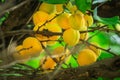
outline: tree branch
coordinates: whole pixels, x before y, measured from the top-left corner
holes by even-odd
[[[51,72],[44,73],[39,70],[37,74],[33,76],[33,78],[35,80],[44,80],[42,79],[47,80],[67,80],[65,79],[74,80],[91,80],[91,78],[93,78],[104,77],[114,79],[112,78],[119,77],[120,75],[120,56],[117,56],[112,58],[101,60],[91,65],[87,66],[74,68],[60,69],[58,73],[51,79],[50,78],[52,75],[53,77],[54,72],[55,71]],[[1,74],[5,74],[4,72],[7,71],[7,73],[14,72],[15,74],[15,71],[18,73],[26,74],[24,75],[18,79],[18,77],[12,76],[6,77],[9,78],[9,80],[23,80],[21,79],[25,80],[29,80],[29,79],[31,80],[32,79],[31,77],[32,75],[29,73],[33,71],[34,70],[29,71],[31,70],[19,70],[19,69],[14,71],[8,70],[6,69],[3,73],[3,71],[0,71]],[[1,80],[4,78],[2,77],[0,77]]]

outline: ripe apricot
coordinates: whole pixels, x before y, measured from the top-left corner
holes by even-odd
[[[39,34],[35,34],[36,38],[40,40],[41,41],[49,40],[46,42],[51,45],[56,43],[56,40],[58,40],[60,36],[61,35],[55,35],[49,36],[49,32],[54,33],[61,33],[62,31],[62,30],[59,26],[58,24],[51,22],[47,23],[44,27],[43,25],[40,29],[39,26],[40,25],[36,25],[33,29],[34,31],[38,31],[36,30],[41,31],[45,30],[48,31],[48,36],[46,35]],[[38,30],[38,29],[39,29],[40,30]]]
[[[86,24],[87,27],[92,26],[93,22],[93,18],[92,15],[85,14],[84,16]]]
[[[83,32],[85,33],[80,33],[80,40],[87,40],[88,38],[88,32]],[[86,26],[84,27],[79,31],[87,31],[87,26]]]
[[[115,26],[116,30],[119,31],[120,31],[120,24],[117,23]]]
[[[81,66],[84,66],[89,65],[95,62],[96,62],[97,58],[96,54],[91,50],[89,49],[84,49],[81,51],[80,52],[78,55],[78,59],[77,57],[78,64]]]
[[[50,21],[50,23],[56,23],[56,17],[55,19],[56,13],[51,13],[50,15],[49,13],[48,21]]]
[[[58,42],[55,40],[50,40],[52,41],[48,41],[47,44],[48,46],[52,46]]]
[[[69,13],[65,13],[61,14],[61,15],[57,17],[57,22],[60,27],[64,29],[66,29],[70,28],[69,17],[70,16]]]
[[[53,13],[54,11],[55,13],[56,8],[55,10],[55,5],[53,4],[49,4],[44,2],[40,5],[39,10],[39,11],[43,11],[49,14]]]
[[[71,46],[72,46],[76,45],[79,41],[80,37],[80,35],[79,31],[77,31],[71,28],[68,29],[63,32],[63,38],[64,42]]]
[[[42,64],[42,69],[47,70],[47,69],[54,69],[57,64],[57,63],[59,63],[65,59],[66,64],[68,62],[71,56],[68,57],[66,57],[70,53],[68,49],[65,51],[65,50],[63,46],[60,46],[54,49],[53,53],[51,54],[52,56],[50,57],[50,56],[44,57],[41,60],[40,62],[41,62],[40,64]],[[53,58],[57,60],[57,63],[52,58]],[[65,59],[66,58],[66,59]]]
[[[33,16],[33,21],[34,25],[40,24],[38,25],[40,25],[44,24],[47,20],[49,16],[49,14],[43,11],[38,11],[34,13]]]
[[[47,30],[48,28],[48,31],[55,33],[61,33],[62,31],[62,30],[58,24],[54,23],[55,24],[51,23],[47,23],[49,24],[46,24],[45,28],[46,27]],[[53,35],[55,36],[51,36],[50,35],[49,40],[59,40],[57,39],[61,36],[59,35]]]
[[[42,63],[42,69],[46,70],[50,69],[54,69],[57,64],[56,63],[51,57],[47,56],[48,57],[43,57],[40,62],[41,65]]]
[[[82,28],[86,27],[85,24],[85,20],[83,16],[82,12],[78,11],[77,12],[71,15],[69,19],[70,24],[73,29],[81,31],[79,30],[82,30]]]
[[[43,50],[43,49],[40,42],[35,38],[33,37],[28,37],[24,39],[23,44],[23,48],[25,48],[27,52],[28,53],[32,56],[30,57],[35,57],[39,56],[40,52],[44,51]]]
[[[41,35],[43,34],[36,33],[35,36],[37,39],[41,41],[48,40],[47,36]],[[40,27],[40,24],[37,24],[33,29],[33,31],[43,31],[45,28],[46,30],[45,26]]]
[[[69,9],[72,15],[73,14],[77,11],[77,9],[76,5],[71,5],[73,6],[69,8]]]
[[[65,47],[64,46],[60,46],[54,49],[53,54],[52,55],[55,56],[56,59],[59,61],[63,61],[65,59],[65,62],[67,62],[70,59],[71,56],[69,56],[70,55],[70,51],[68,49],[65,50]],[[69,56],[69,57],[68,56]]]
[[[22,45],[18,45],[16,48],[16,53],[13,54],[14,59],[17,60],[29,60],[30,56],[30,54],[28,54]]]
[[[86,47],[89,49],[90,49],[95,52],[95,53],[98,58],[101,54],[101,50],[91,45]],[[98,44],[94,42],[95,43],[91,43],[94,44],[92,45],[99,46]]]
[[[63,4],[56,4],[56,13],[61,13],[64,9],[63,8]]]

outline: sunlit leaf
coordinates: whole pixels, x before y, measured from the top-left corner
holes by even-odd
[[[93,3],[91,4],[101,3],[106,2],[111,0],[93,0]]]
[[[31,59],[31,60],[27,62],[27,66],[28,65],[34,68],[38,68],[39,66],[39,61],[40,63],[39,59]]]
[[[90,39],[91,42],[95,42],[99,44],[102,48],[108,48],[110,43],[110,39],[108,38],[110,38],[109,34],[108,34],[104,32],[101,32],[99,33]],[[91,35],[94,35],[94,33],[92,34],[91,32]]]
[[[75,58],[71,57],[69,62],[70,66],[74,68],[78,67],[78,64]]]
[[[113,55],[109,53],[104,52],[103,51],[98,59],[99,60],[106,59],[104,58],[109,58],[113,57]]]
[[[75,3],[77,7],[80,11],[84,13],[88,10],[92,10],[91,9],[92,0],[75,0]]]

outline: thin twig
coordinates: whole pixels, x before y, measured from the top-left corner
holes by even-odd
[[[96,48],[102,50],[111,54],[115,56],[119,56],[113,52],[110,51],[110,49],[105,49],[95,45],[83,40],[79,40],[83,42]]]
[[[1,12],[0,15],[2,15],[6,13],[6,12],[10,12],[13,11],[18,8],[22,6],[28,2],[28,1],[32,1],[30,0],[26,0],[22,2],[21,3],[10,8],[6,10]]]

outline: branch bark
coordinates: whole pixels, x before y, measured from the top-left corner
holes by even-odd
[[[99,61],[91,65],[82,67],[73,68],[63,69],[59,69],[59,70],[56,74],[55,71],[46,73],[42,73],[41,71],[38,71],[37,74],[27,75],[30,74],[26,72],[28,71],[21,71],[23,70],[18,71],[18,73],[22,73],[27,74],[21,77],[17,77],[13,76],[5,77],[8,78],[10,80],[34,80],[32,79],[37,80],[67,80],[65,79],[74,80],[91,80],[91,78],[96,78],[101,77],[110,78],[112,79],[116,77],[120,77],[120,56],[117,56],[115,57],[102,60]],[[0,77],[1,80],[4,78],[2,77]],[[4,74],[5,73],[1,72],[0,73]],[[8,69],[7,71],[9,71]]]
[[[14,29],[19,29],[23,28],[22,25],[23,27],[32,15],[38,5],[39,4],[37,0],[27,0],[23,1],[16,5],[15,4],[14,2],[17,0],[14,0],[12,3],[16,6],[14,6],[7,10],[11,12],[10,13],[7,19],[2,25],[3,26],[1,26],[3,31],[10,31]],[[2,12],[1,13],[0,11],[0,15],[4,13],[3,12],[6,12],[6,10]],[[7,5],[9,3],[8,1]]]

